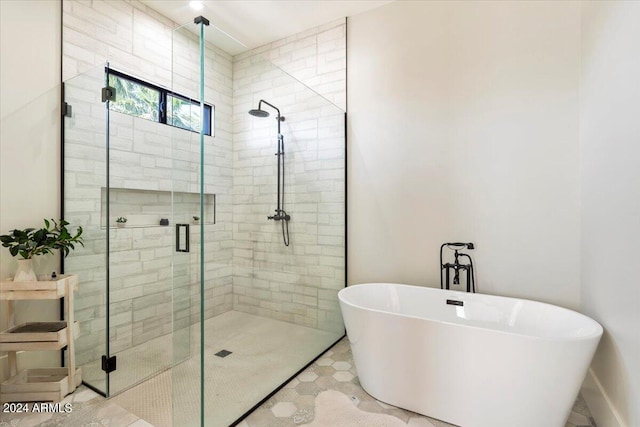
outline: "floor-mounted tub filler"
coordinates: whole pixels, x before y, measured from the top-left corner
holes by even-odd
[[[347,287],[339,292],[339,299],[360,382],[365,390],[380,401],[464,427],[564,427],[603,331],[597,322],[579,313],[559,307],[534,301],[397,284],[372,283]]]

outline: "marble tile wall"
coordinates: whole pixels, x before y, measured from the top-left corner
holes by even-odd
[[[290,37],[234,57],[233,176],[234,255],[233,298],[235,310],[340,333],[343,328],[336,295],[345,283],[345,151],[343,106],[346,98],[346,27],[344,19]],[[285,120],[282,124],[285,146],[286,195],[284,208],[292,217],[289,226],[291,245],[287,248],[283,243],[281,224],[266,220],[276,207],[277,163],[276,156],[277,126],[273,118],[262,119],[249,116],[246,111],[256,108],[261,98],[279,107]]]
[[[259,54],[280,69],[344,111],[346,111],[346,19],[342,18],[314,28],[301,32],[241,54],[234,56],[234,63]]]

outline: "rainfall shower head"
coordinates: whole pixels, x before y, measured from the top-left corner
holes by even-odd
[[[262,118],[267,117],[269,117],[270,114],[267,112],[261,109],[251,109],[253,110],[249,110],[249,114],[253,116]]]
[[[276,118],[278,122],[284,121],[284,117],[280,115],[280,110],[275,106],[264,100],[260,100],[257,109],[249,110],[249,114],[255,117],[265,118],[271,116],[268,112],[262,109],[262,105],[263,103],[267,105],[277,111],[277,116]],[[278,125],[279,127],[279,122]]]

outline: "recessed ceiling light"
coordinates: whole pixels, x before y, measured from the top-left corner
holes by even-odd
[[[197,10],[201,10],[203,7],[203,5],[201,1],[190,1],[190,3],[189,4],[192,9]]]

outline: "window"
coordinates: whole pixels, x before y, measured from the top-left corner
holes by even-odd
[[[111,110],[154,121],[159,121],[160,113],[160,91],[128,79],[109,73],[109,86],[115,89],[116,97],[115,101],[111,101],[109,105]]]
[[[112,69],[107,69],[109,86],[115,89],[115,99],[109,102],[110,110],[154,121],[187,130],[198,133],[202,122],[204,135],[212,135],[212,116],[213,106],[204,104],[204,122],[202,117],[200,102],[152,84],[127,75]]]
[[[167,94],[167,120],[167,124],[184,129],[199,132],[201,121],[201,108],[200,103],[191,100],[176,94]],[[211,124],[211,107],[205,104],[205,118],[209,117],[204,124],[204,133],[211,136],[210,122]]]

